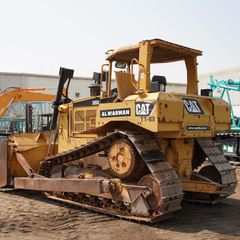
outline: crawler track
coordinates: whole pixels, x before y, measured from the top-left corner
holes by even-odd
[[[133,132],[115,132],[108,135],[86,145],[64,153],[49,157],[43,162],[42,161],[39,173],[50,178],[51,170],[54,166],[71,162],[91,155],[107,149],[111,144],[114,141],[121,139],[126,139],[132,143],[150,171],[156,183],[153,187],[153,191],[158,193],[157,197],[161,199],[161,202],[158,207],[158,211],[151,211],[151,204],[155,204],[151,198],[149,201],[150,209],[149,216],[137,216],[131,214],[131,205],[126,206],[124,202],[119,202],[112,201],[112,199],[108,197],[105,198],[101,196],[83,194],[63,193],[59,193],[47,194],[47,197],[76,205],[96,211],[108,214],[127,219],[150,222],[156,222],[167,218],[175,211],[181,208],[181,203],[183,195],[181,183],[173,168],[167,161],[164,155],[160,151],[158,146],[153,137],[149,134]],[[144,185],[140,180],[139,184]]]
[[[235,169],[224,156],[217,146],[215,145],[213,140],[208,138],[198,138],[197,141],[200,146],[213,166],[217,169],[218,173],[219,173],[220,181],[219,183],[223,185],[220,195],[221,198],[227,197],[235,192],[235,189],[237,185],[237,178]]]
[[[238,131],[232,131],[228,132],[218,133],[215,138],[216,143],[225,144],[227,145],[226,139],[228,142],[229,140],[229,144],[235,144],[235,148],[236,148],[234,152],[230,153],[226,152],[224,154],[227,160],[230,161],[231,165],[236,166],[240,166],[240,132]],[[232,142],[231,140],[232,138]]]
[[[220,184],[220,189],[218,193],[213,194],[193,192],[186,192],[185,197],[184,195],[184,200],[191,202],[201,203],[206,204],[215,204],[221,202],[223,198],[225,198],[235,193],[235,191],[237,184],[237,180],[235,168],[231,166],[230,162],[228,161],[220,150],[216,145],[212,139],[208,138],[197,138],[196,141],[200,149],[199,153],[203,159],[202,164],[206,158],[208,161],[203,167],[200,171],[199,174],[204,176],[208,178],[209,180],[214,182]]]
[[[51,177],[51,169],[57,165],[66,164],[102,151],[106,151],[114,141],[122,140],[129,141],[134,147],[147,167],[150,173],[150,177],[154,178],[155,185],[148,184],[148,181],[144,180],[145,176],[138,182],[131,182],[131,184],[148,186],[157,197],[161,199],[161,204],[159,204],[158,210],[151,211],[151,205],[155,204],[151,199],[149,200],[150,210],[148,216],[134,215],[131,214],[131,209],[133,206],[122,201],[115,201],[109,196],[90,195],[82,193],[78,194],[63,192],[65,193],[58,193],[46,194],[50,198],[62,201],[100,212],[123,218],[140,221],[153,222],[159,221],[168,217],[174,212],[181,208],[181,203],[183,196],[181,182],[175,171],[167,161],[166,157],[159,149],[159,147],[151,134],[132,131],[125,132],[121,131],[117,131],[109,134],[90,143],[70,151],[58,154],[47,158],[41,165],[39,173],[47,177]],[[196,202],[215,203],[228,196],[234,193],[237,182],[235,170],[229,163],[211,139],[205,138],[198,138],[196,141],[204,155],[211,162],[212,166],[216,168],[219,179],[218,183],[222,185],[220,194],[209,195],[205,195],[203,199],[197,194],[188,193],[184,196],[186,200]]]

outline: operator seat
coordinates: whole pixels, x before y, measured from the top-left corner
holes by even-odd
[[[115,72],[116,76],[117,85],[118,95],[118,99],[121,100],[125,99],[127,96],[135,94],[136,90],[137,92],[137,87],[136,87],[134,78],[134,74],[129,73],[125,72]]]
[[[164,92],[166,91],[166,87],[167,83],[166,78],[165,76],[155,75],[152,77],[151,86],[151,90],[152,94],[154,92]]]

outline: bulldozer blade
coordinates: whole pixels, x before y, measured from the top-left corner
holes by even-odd
[[[35,190],[39,191],[43,191],[66,192],[73,192],[80,193],[95,194],[108,193],[110,189],[110,181],[101,179],[70,179],[50,178],[52,179],[46,178],[36,178],[20,177],[16,177],[14,180],[14,188],[19,189]]]

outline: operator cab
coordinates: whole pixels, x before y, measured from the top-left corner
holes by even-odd
[[[150,74],[151,72],[151,66],[154,64],[168,63],[181,61],[185,62],[187,73],[187,88],[186,93],[189,94],[198,95],[197,64],[197,56],[203,55],[201,51],[175,44],[160,39],[144,40],[138,44],[115,50],[111,50],[106,53],[108,63],[101,66],[101,73],[94,73],[93,78],[95,82],[90,87],[91,96],[98,96],[100,99],[100,103],[123,101],[128,96],[137,94],[143,99],[148,93],[165,92],[167,84],[166,77],[161,75],[154,75],[151,80]],[[116,83],[117,88],[111,87]],[[116,82],[112,81],[115,76]]]
[[[165,92],[167,84],[166,77],[161,75],[154,75],[151,80],[150,74],[151,72],[151,66],[154,64],[168,63],[181,61],[185,62],[187,73],[187,89],[186,93],[189,94],[198,95],[197,64],[197,56],[203,55],[201,51],[175,44],[160,39],[144,40],[137,44],[115,50],[111,50],[106,53],[108,64],[102,65],[102,72],[107,71],[108,73],[108,77],[105,83],[103,82],[103,78],[99,81],[100,87],[100,98],[108,98],[112,96],[112,76],[115,71],[115,75],[118,95],[117,100],[121,101],[130,95],[138,94],[141,98],[146,96],[148,93],[159,92]],[[117,93],[115,89],[113,93]]]

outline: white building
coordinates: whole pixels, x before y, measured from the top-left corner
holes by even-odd
[[[59,76],[55,75],[29,74],[31,73],[9,73],[1,72],[0,75],[0,90],[2,91],[10,87],[33,88],[46,88],[46,92],[54,94],[56,94],[58,85]],[[88,86],[94,81],[90,78],[76,77],[74,77],[71,81],[69,89],[69,97],[73,99],[81,97],[85,97],[89,95],[89,91]]]
[[[59,76],[55,75],[29,74],[31,73],[14,73],[0,72],[0,92],[10,87],[33,88],[46,88],[46,92],[56,94],[58,85]],[[82,98],[89,96],[90,92],[88,86],[95,82],[91,78],[87,77],[74,77],[71,81],[69,88],[69,96],[71,99]],[[167,87],[167,91],[171,92],[175,92],[184,93],[186,90],[186,85],[179,83],[168,83]],[[117,86],[116,85],[115,80],[113,80],[113,87]]]

